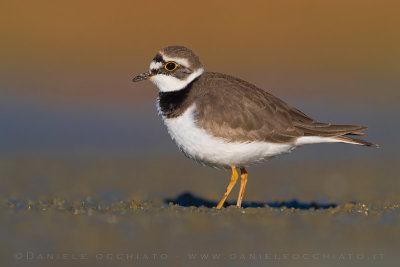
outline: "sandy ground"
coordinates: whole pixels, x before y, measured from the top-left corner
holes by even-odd
[[[1,266],[98,266],[141,265],[196,266],[204,265],[227,266],[268,265],[297,266],[396,266],[400,259],[398,252],[400,245],[400,200],[397,161],[371,162],[356,161],[350,162],[297,162],[277,161],[249,169],[250,174],[245,196],[244,208],[240,209],[230,206],[218,211],[213,207],[222,195],[229,179],[229,172],[215,170],[195,165],[184,159],[159,158],[150,160],[114,159],[55,159],[10,158],[1,160],[0,217],[0,250]],[[238,185],[228,199],[230,204],[234,204],[238,189]]]

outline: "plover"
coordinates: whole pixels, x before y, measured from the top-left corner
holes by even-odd
[[[325,123],[318,122],[280,99],[248,82],[228,75],[214,72],[205,72],[198,56],[188,48],[181,46],[170,46],[160,50],[150,63],[149,71],[133,78],[134,83],[148,79],[158,87],[159,93],[156,103],[158,111],[172,138],[183,153],[188,157],[205,165],[220,168],[230,168],[232,172],[231,178],[225,193],[216,208],[221,208],[236,182],[238,178],[237,167],[241,172],[241,185],[236,206],[240,208],[247,180],[247,172],[245,168],[252,164],[289,152],[302,145],[320,143],[332,143],[337,142],[377,147],[377,145],[366,141],[354,138],[353,136],[365,135],[362,131],[368,128],[363,126]]]

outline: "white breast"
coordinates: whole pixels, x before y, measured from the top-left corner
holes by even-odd
[[[280,144],[265,142],[228,142],[222,138],[215,137],[210,133],[203,129],[197,126],[194,117],[196,106],[192,105],[179,117],[170,119],[163,117],[164,122],[168,129],[169,134],[186,156],[204,164],[216,167],[226,167],[228,168],[232,166],[241,167],[247,166],[251,164],[277,155],[283,153],[288,152],[294,148],[294,144]],[[160,111],[159,107],[157,101],[157,106]]]

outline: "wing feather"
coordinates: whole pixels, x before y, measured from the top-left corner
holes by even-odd
[[[334,137],[348,134],[357,135],[362,135],[361,131],[367,129],[364,126],[321,123],[311,118],[302,112],[269,93],[247,82],[237,78],[223,74],[207,72],[203,74],[201,78],[193,88],[196,92],[195,102],[198,107],[196,117],[198,123],[204,128],[215,136],[223,138],[229,141],[238,141],[242,142],[255,141],[264,141],[278,143],[285,143],[295,141],[298,137],[305,136],[319,136]]]

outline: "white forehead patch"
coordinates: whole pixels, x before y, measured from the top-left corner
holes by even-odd
[[[187,67],[191,66],[190,65],[188,60],[184,58],[169,57],[164,54],[161,51],[160,54],[161,54],[163,59],[165,59],[163,60],[167,62],[169,61],[173,61],[181,65],[183,65]]]
[[[150,70],[158,69],[162,66],[164,65],[160,62],[157,62],[153,60],[150,64]]]

